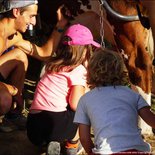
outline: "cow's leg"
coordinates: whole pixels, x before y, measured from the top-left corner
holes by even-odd
[[[145,46],[142,41],[139,42],[140,44],[135,43],[134,40],[132,43],[128,37],[129,36],[124,36],[126,35],[122,36],[117,40],[121,40],[121,47],[123,48],[122,52],[123,51],[125,59],[126,64],[129,72],[129,76],[132,83],[137,86],[137,89],[138,91],[148,103],[150,106],[151,104],[151,76],[152,78],[151,71],[151,60],[149,55],[145,48]],[[140,119],[139,124],[142,130],[142,134],[152,134],[152,128],[145,123],[142,119]]]
[[[146,89],[145,87],[145,91],[143,95],[148,103],[149,103],[150,106],[151,104],[151,93],[152,77],[152,67],[151,69],[152,64],[150,56],[143,47],[140,47],[139,51],[141,52],[139,53],[143,55],[139,57],[143,58],[142,59],[142,62],[140,67],[142,68],[143,77],[142,82],[145,83]],[[149,126],[141,119],[140,124],[140,126],[144,127],[142,129],[142,133],[145,134],[152,134],[152,128]],[[141,93],[143,93],[142,91]]]
[[[144,93],[143,95],[146,100],[149,104],[150,106],[151,104],[151,93],[152,77],[152,64],[151,59],[149,54],[146,50],[143,44],[139,44],[141,45],[138,45],[137,54],[137,60],[135,62],[136,68],[138,68],[141,72],[141,78],[140,85],[143,87],[141,87]]]
[[[148,37],[147,48],[148,49],[150,56],[151,54],[152,60],[155,56],[154,55],[154,46],[152,34],[152,32],[150,29]],[[152,90],[151,93],[152,91],[152,96],[155,96],[155,66],[153,69],[152,81],[153,79],[152,84]]]
[[[147,53],[145,48],[143,44],[141,44],[137,46],[137,52],[133,52],[130,58],[129,63],[129,71],[134,71],[135,77],[136,79],[136,76],[138,80],[136,85],[138,84],[137,88],[139,92],[144,98],[148,103],[150,106],[151,104],[151,81],[152,77],[151,60],[149,54]],[[140,126],[142,130],[142,134],[152,134],[152,128],[149,126],[140,118],[139,125]],[[135,53],[137,53],[136,55],[135,57]],[[140,86],[142,87],[139,87]]]

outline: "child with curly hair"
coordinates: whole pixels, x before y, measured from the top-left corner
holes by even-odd
[[[122,58],[120,54],[116,52],[105,49],[98,49],[90,60],[88,64],[88,69],[87,80],[91,90],[81,97],[78,105],[74,119],[74,122],[79,124],[79,130],[80,140],[84,148],[88,155],[98,154],[102,155],[109,154],[119,155],[123,154],[128,155],[135,154],[148,155],[151,150],[149,144],[144,141],[141,135],[141,130],[138,126],[138,115],[149,125],[154,128],[155,126],[155,115],[151,111],[151,107],[147,103],[142,97],[142,96],[128,87],[127,84],[129,82],[128,73],[125,66]],[[91,136],[91,126],[94,133],[94,142],[92,141]]]

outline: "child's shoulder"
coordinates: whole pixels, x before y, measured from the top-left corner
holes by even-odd
[[[73,73],[86,73],[87,72],[86,68],[82,65],[80,65],[76,67],[70,72]]]
[[[86,69],[83,65],[79,65],[74,69],[77,70],[75,69],[80,70],[86,70]]]

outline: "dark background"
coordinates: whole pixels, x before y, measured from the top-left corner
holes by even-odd
[[[91,8],[89,4],[89,0],[38,0],[38,8],[37,23],[33,31],[27,31],[27,32],[23,34],[23,36],[25,39],[30,41],[40,46],[46,42],[54,27],[57,22],[57,10],[62,4],[66,6],[70,11],[73,16],[75,16],[78,14],[83,12],[80,8],[81,5],[84,5],[88,7],[86,8]],[[35,81],[39,79],[41,69],[43,65],[43,62],[29,56],[28,57],[29,61],[29,65],[28,70],[25,78]]]
[[[32,29],[34,30],[32,31],[27,30],[26,33],[23,34],[24,39],[28,40],[40,46],[45,43],[53,30],[53,29],[57,22],[57,9],[63,4],[68,8],[73,16],[75,16],[78,14],[83,12],[80,8],[81,4],[87,6],[87,8],[90,8],[89,4],[89,0],[38,0],[38,14],[36,18],[37,20],[36,26]],[[25,98],[28,98],[33,99],[33,93],[35,90],[37,83],[40,78],[40,73],[44,63],[30,56],[28,56],[29,64],[27,72],[24,86],[24,90]]]

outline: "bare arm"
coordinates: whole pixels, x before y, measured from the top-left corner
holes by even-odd
[[[78,85],[74,86],[72,86],[71,91],[71,93],[69,99],[69,104],[71,109],[75,111],[76,111],[76,110],[78,103],[78,102],[80,98],[85,92],[85,87]]]
[[[15,44],[15,46],[16,46],[21,49],[26,53],[38,59],[43,59],[48,57],[52,55],[52,52],[56,50],[58,45],[60,41],[62,36],[64,34],[56,29],[54,29],[48,40],[44,45],[40,47],[28,41],[23,39],[20,33],[18,33],[15,37],[14,35],[14,40],[17,40]],[[57,28],[60,29],[65,29],[65,28],[68,23],[68,19],[67,19],[62,15],[61,10],[62,8],[60,7],[57,12],[57,15],[58,21],[56,25]]]
[[[4,47],[5,45],[3,37],[0,37],[0,57],[2,55],[4,51]]]
[[[151,112],[151,107],[145,107],[141,109],[140,108],[139,113],[140,117],[150,126],[153,128],[155,128],[155,114],[153,114],[152,110]]]
[[[81,143],[85,150],[88,155],[93,155],[92,150],[92,149],[94,146],[94,145],[91,138],[91,130],[90,126],[82,124],[79,124],[79,131],[80,139]]]

